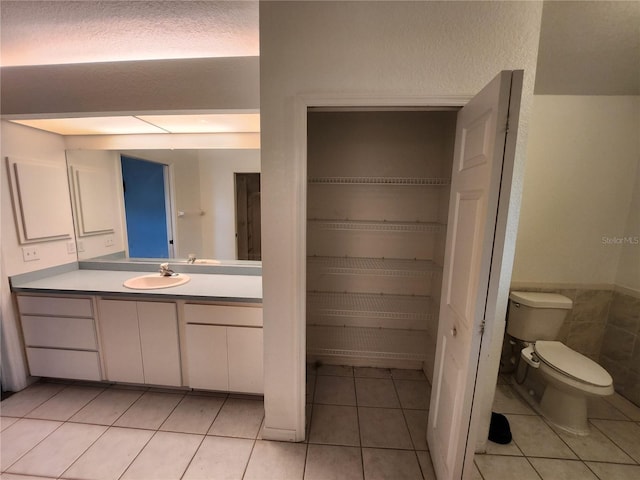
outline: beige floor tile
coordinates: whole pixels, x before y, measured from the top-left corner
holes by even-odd
[[[6,470],[21,457],[63,424],[61,422],[41,420],[25,419],[21,419],[2,432],[2,436],[0,444],[0,467],[2,471]]]
[[[391,370],[383,368],[367,367],[354,367],[354,376],[364,378],[391,378]]]
[[[640,426],[633,422],[627,421],[599,420],[594,419],[590,422],[597,427],[601,431],[619,447],[623,450],[638,463],[640,463]]]
[[[392,379],[364,378],[356,378],[355,382],[357,406],[373,407],[400,408],[400,404]]]
[[[428,450],[428,447],[426,439],[426,435],[428,420],[428,410],[405,410],[403,411],[414,447],[417,450]]]
[[[179,480],[184,473],[195,454],[205,435],[198,435],[167,432],[157,432],[140,453],[129,467],[121,478],[123,480],[140,480],[144,479],[163,480]]]
[[[419,380],[415,380],[393,379],[402,408],[409,409],[421,409],[428,410],[430,401],[431,389],[426,379],[421,381]]]
[[[112,425],[143,393],[142,391],[113,389],[107,389],[95,398],[69,419],[71,422],[84,423],[103,425]]]
[[[185,396],[160,428],[163,431],[169,431],[185,433],[202,434],[206,434],[224,403],[225,399],[215,397],[193,396]]]
[[[10,467],[9,472],[40,476],[58,477],[98,439],[105,431],[107,427],[103,426],[65,423],[47,437]]]
[[[422,471],[423,476],[425,480],[436,480],[436,476],[432,462],[429,452],[425,451],[417,451],[416,454],[418,458],[420,467]]]
[[[620,463],[634,463],[634,461],[599,430],[592,426],[589,435],[585,436],[574,435],[563,431],[554,426],[553,428],[563,440],[578,456],[583,461],[597,461]]]
[[[617,393],[615,393],[612,396],[604,397],[604,401],[608,402],[615,407],[632,420],[636,421],[640,421],[640,408],[628,400],[624,397]]]
[[[181,394],[160,393],[147,391],[114,423],[114,426],[147,429],[158,429],[171,413],[184,396]]]
[[[255,439],[259,431],[264,415],[264,405],[263,401],[228,398],[222,407],[211,427],[207,433],[211,435],[235,437]]]
[[[356,407],[346,406],[320,405],[317,404],[313,406],[309,439],[309,443],[338,445],[349,446],[360,446],[360,439],[358,427],[358,416]]]
[[[393,379],[402,379],[415,380],[426,381],[426,376],[422,370],[412,369],[391,369],[391,374]]]
[[[303,476],[307,446],[305,444],[284,442],[260,441],[256,441],[255,445],[248,464],[243,480],[258,480],[273,479],[302,480]]]
[[[516,441],[512,439],[511,443],[505,444],[499,444],[491,441],[487,441],[486,446],[486,454],[493,455],[523,456],[523,453],[517,445]]]
[[[16,417],[23,417],[36,408],[51,398],[62,390],[68,386],[64,384],[40,383],[36,383],[19,392],[14,394],[0,403],[0,411],[3,416]]]
[[[599,480],[582,461],[539,458],[530,458],[530,462],[543,480]]]
[[[19,418],[11,417],[0,417],[0,431],[3,431],[10,426],[19,420]]]
[[[469,479],[467,480],[483,480],[483,479],[482,475],[481,475],[477,465],[474,459],[474,463],[471,472],[467,475],[469,475]]]
[[[401,409],[386,409],[380,408],[358,407],[358,413],[360,429],[361,442],[363,447],[393,448],[396,449],[413,449],[411,438],[404,418]]]
[[[513,439],[525,456],[570,459],[577,459],[576,455],[567,446],[557,434],[539,416],[519,415],[507,415],[512,433]]]
[[[322,376],[318,375],[316,382],[314,398],[314,403],[319,404],[345,405],[356,406],[356,399],[354,381],[353,377],[339,376]]]
[[[340,480],[345,479],[354,480],[363,479],[363,473],[361,453],[359,448],[351,447],[324,445],[315,445],[312,444],[308,447],[304,480]]]
[[[592,419],[625,420],[629,418],[613,405],[602,398],[591,398],[588,402],[588,417]]]
[[[625,465],[609,463],[585,462],[588,466],[600,479],[613,480],[637,480],[640,476],[640,465]]]
[[[210,479],[231,480],[240,480],[243,476],[254,444],[253,440],[237,438],[206,436],[183,477],[184,480],[206,480]]]
[[[539,476],[525,457],[520,457],[493,455],[475,455],[475,462],[484,480],[504,480],[508,479],[527,480],[540,480]]]
[[[26,417],[31,418],[65,421],[70,418],[92,400],[105,390],[102,388],[69,386],[57,394],[29,413]]]
[[[353,377],[354,372],[353,367],[349,366],[337,365],[320,365],[317,369],[317,375],[323,375],[340,376]]]
[[[534,415],[535,413],[531,408],[517,393],[510,385],[497,385],[495,392],[493,407],[494,412],[505,414],[517,414]]]
[[[363,448],[362,451],[365,480],[422,480],[422,475],[416,454],[412,451],[385,449]]]
[[[49,477],[44,477],[27,475],[27,476],[23,475],[6,473],[7,472],[3,472],[0,476],[0,480],[51,480],[51,478]]]
[[[152,431],[127,428],[110,427],[62,476],[66,478],[89,480],[116,480],[121,476],[154,434]]]

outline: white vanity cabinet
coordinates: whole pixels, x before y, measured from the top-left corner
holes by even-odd
[[[110,381],[172,386],[182,386],[177,310],[175,302],[157,302],[99,299],[99,324],[106,378]]]
[[[102,380],[92,298],[84,297],[71,297],[17,295],[17,301],[25,343],[30,375],[37,376],[89,380]]]
[[[262,307],[195,304],[184,304],[184,313],[186,337],[187,385],[192,388],[259,394],[264,393],[263,378],[263,348]]]

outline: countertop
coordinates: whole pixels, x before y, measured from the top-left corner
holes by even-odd
[[[16,293],[79,294],[104,296],[160,298],[188,300],[217,301],[247,303],[262,303],[262,277],[254,275],[196,274],[188,273],[190,281],[182,285],[167,288],[143,290],[135,290],[123,286],[123,282],[127,279],[143,275],[149,275],[149,272],[139,271],[118,271],[79,269],[35,280],[21,281],[12,279],[11,288]]]

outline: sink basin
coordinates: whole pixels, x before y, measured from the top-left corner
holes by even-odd
[[[127,288],[144,290],[166,288],[178,286],[187,283],[190,279],[189,275],[181,274],[175,274],[171,276],[162,276],[158,274],[151,274],[135,277],[127,280],[122,284]]]

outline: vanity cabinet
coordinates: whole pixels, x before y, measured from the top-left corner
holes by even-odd
[[[263,378],[263,350],[262,307],[192,304],[185,304],[184,309],[186,340],[186,352],[188,376],[187,385],[192,388],[259,394],[264,393]]]
[[[30,374],[34,376],[53,377],[98,381],[102,379],[92,299],[85,297],[63,297],[18,295],[17,300]]]
[[[178,324],[176,304],[172,302],[155,302],[99,299],[99,323],[106,378],[111,381],[172,386],[182,386]]]

